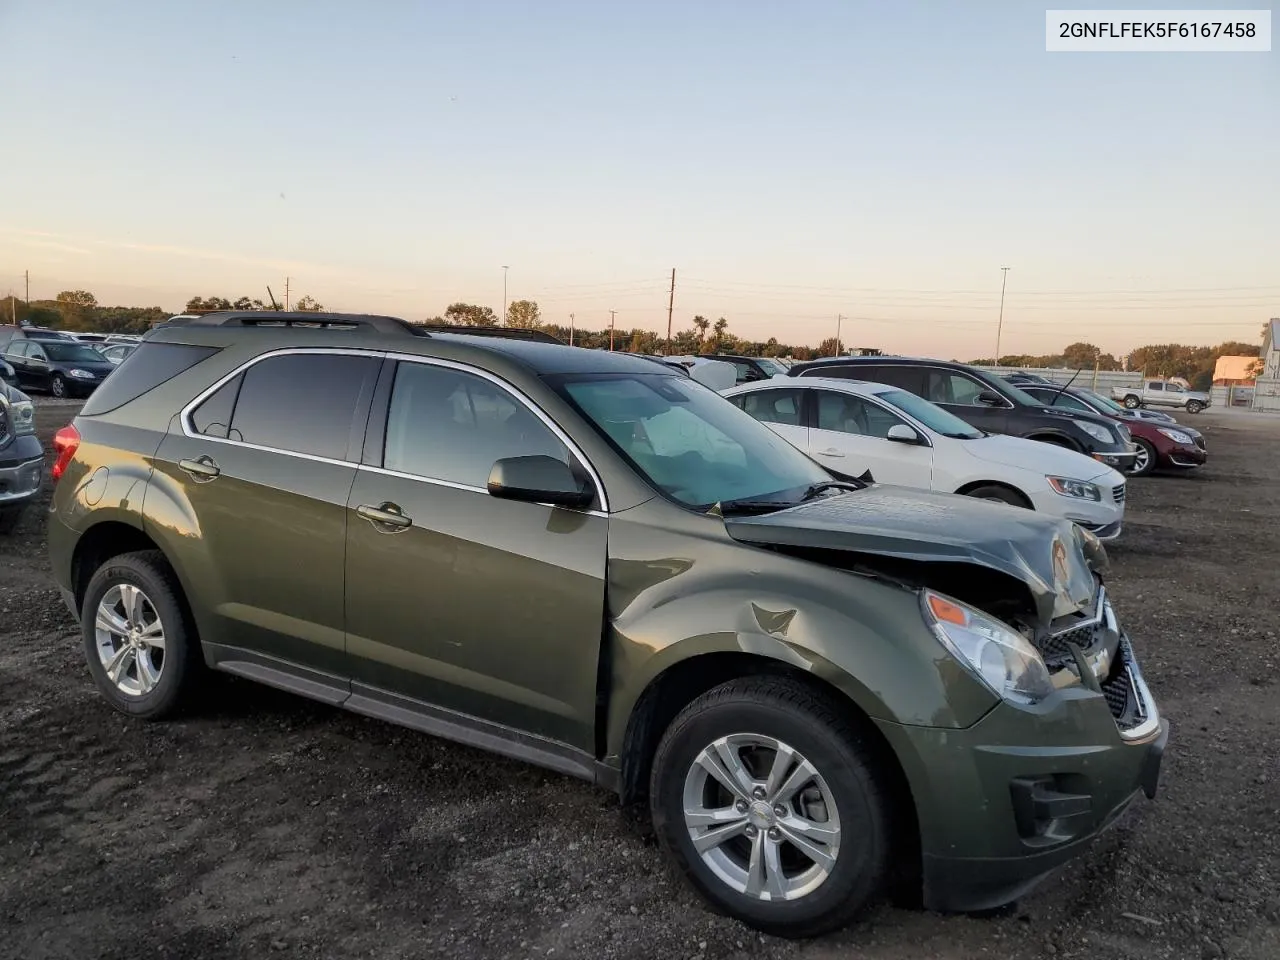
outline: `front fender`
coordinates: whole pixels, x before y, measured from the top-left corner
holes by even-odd
[[[690,524],[660,525],[616,517],[610,522],[609,619],[606,630],[608,673],[607,754],[620,757],[628,721],[645,690],[664,672],[695,657],[720,653],[746,654],[791,665],[836,687],[871,718],[898,724],[957,728],[969,726],[993,706],[993,696],[944,650],[922,619],[917,593],[904,587],[732,540],[716,518],[689,516]]]

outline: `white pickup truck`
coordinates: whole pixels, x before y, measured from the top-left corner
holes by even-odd
[[[1137,409],[1143,407],[1176,407],[1185,408],[1191,414],[1198,413],[1211,405],[1211,397],[1207,393],[1188,390],[1176,382],[1161,380],[1144,380],[1140,387],[1114,387],[1111,392],[1112,399],[1122,404],[1129,409]]]

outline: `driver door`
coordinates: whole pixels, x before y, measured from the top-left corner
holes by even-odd
[[[895,425],[909,426],[918,436],[919,430],[885,408],[863,397],[834,391],[818,390],[816,394],[816,426],[811,432],[811,445],[816,461],[845,474],[856,475],[868,469],[876,482],[931,490],[933,467],[933,449],[926,445],[905,443],[888,439],[888,432]]]
[[[593,508],[576,509],[494,498],[486,487],[492,464],[502,458],[546,454],[581,469],[577,456],[528,400],[481,371],[425,361],[400,361],[377,390],[364,456],[348,500],[346,568],[346,641],[354,701],[369,713],[405,710],[422,714],[426,706],[512,728],[588,751],[594,750],[597,668],[604,614],[608,519],[600,510],[600,490]],[[391,525],[378,519],[390,513],[402,518]]]
[[[983,403],[977,397],[992,390],[989,386],[976,378],[964,373],[941,368],[927,370],[925,384],[925,398],[975,427],[990,433],[1006,433],[1011,405],[1001,397],[996,405]]]

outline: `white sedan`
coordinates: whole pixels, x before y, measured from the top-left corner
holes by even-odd
[[[1122,474],[1080,453],[1024,438],[986,434],[939,407],[915,395],[889,385],[842,379],[809,377],[766,380],[744,384],[722,391],[722,395],[832,471],[855,478],[868,470],[875,482],[996,500],[1070,519],[1107,541],[1121,534],[1127,485]]]

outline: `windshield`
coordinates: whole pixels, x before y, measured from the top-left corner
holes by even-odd
[[[1090,390],[1080,390],[1079,395],[1083,396],[1092,404],[1103,409],[1109,413],[1115,413],[1126,417],[1130,417],[1134,414],[1125,408],[1120,404],[1108,398],[1098,394]]]
[[[767,372],[772,375],[787,375],[787,370],[785,366],[771,358],[759,357],[756,362]]]
[[[736,502],[768,502],[780,508],[800,502],[812,485],[830,482],[832,476],[769,428],[708,388],[687,378],[658,374],[622,374],[559,378],[558,389],[583,413],[587,420],[653,484],[671,498],[689,507],[705,511],[718,503],[727,513]]]
[[[906,391],[896,389],[876,394],[878,398],[901,410],[933,431],[944,436],[957,439],[977,439],[986,435],[964,421],[932,403]]]
[[[104,357],[98,350],[82,344],[45,341],[40,344],[50,360],[60,362],[73,362],[96,363],[103,362]]]

